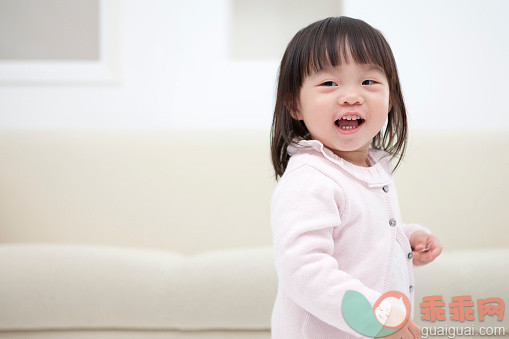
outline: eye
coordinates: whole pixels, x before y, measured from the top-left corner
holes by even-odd
[[[331,81],[327,81],[322,84],[322,85],[330,87],[331,86],[337,86],[337,84],[335,82]]]
[[[363,83],[367,81],[372,81],[370,82],[376,83],[374,80],[365,80]]]

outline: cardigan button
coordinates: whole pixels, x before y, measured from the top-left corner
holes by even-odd
[[[389,225],[393,227],[396,225],[396,220],[394,219],[390,219],[389,221]]]
[[[407,259],[412,259],[413,257],[413,256],[412,252],[409,252],[407,256],[409,258]]]
[[[414,288],[411,284],[409,287],[409,292],[411,292],[415,289]]]
[[[389,191],[389,187],[390,186],[386,185],[384,186],[383,187],[383,191],[387,193]]]

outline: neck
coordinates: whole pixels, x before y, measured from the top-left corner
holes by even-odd
[[[355,165],[363,167],[370,167],[367,161],[368,149],[369,148],[363,148],[358,150],[352,151],[346,151],[332,150],[335,154],[347,161]]]

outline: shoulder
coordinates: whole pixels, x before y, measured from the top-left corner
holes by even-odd
[[[276,187],[283,187],[294,186],[298,187],[302,190],[306,189],[306,187],[325,186],[335,185],[335,182],[327,175],[322,167],[316,164],[305,161],[299,161],[290,166],[290,163],[283,175],[280,179]],[[305,159],[298,159],[301,160],[307,160]]]
[[[293,200],[304,199],[307,197],[333,197],[338,198],[338,195],[343,195],[342,190],[335,180],[334,180],[318,165],[304,161],[299,162],[292,166],[288,166],[283,175],[278,182],[273,192],[272,200],[285,197]]]
[[[338,168],[328,160],[322,156],[322,154],[312,149],[308,149],[300,152],[290,157],[287,167],[281,179],[284,180],[303,180],[311,180],[312,179],[327,182],[330,184],[335,182],[334,178],[337,177]]]
[[[303,164],[284,173],[274,189],[271,199],[271,214],[275,216],[280,215],[282,211],[297,210],[301,209],[313,211],[322,211],[319,213],[326,213],[326,211],[336,213],[339,206],[346,206],[346,199],[343,189],[333,180],[319,169],[309,164]]]

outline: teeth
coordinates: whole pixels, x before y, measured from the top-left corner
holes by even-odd
[[[343,116],[342,119],[349,120],[353,120],[360,119],[362,118],[356,115],[346,115],[348,116]]]
[[[359,116],[355,115],[345,115],[347,116],[343,116],[341,119],[348,120],[350,120],[363,119]],[[340,128],[344,130],[347,130],[356,129],[352,126],[346,126],[344,127],[340,127]],[[338,122],[340,119],[337,120],[336,119],[335,123],[339,128],[339,124]],[[359,122],[359,126],[360,124],[362,122]]]

